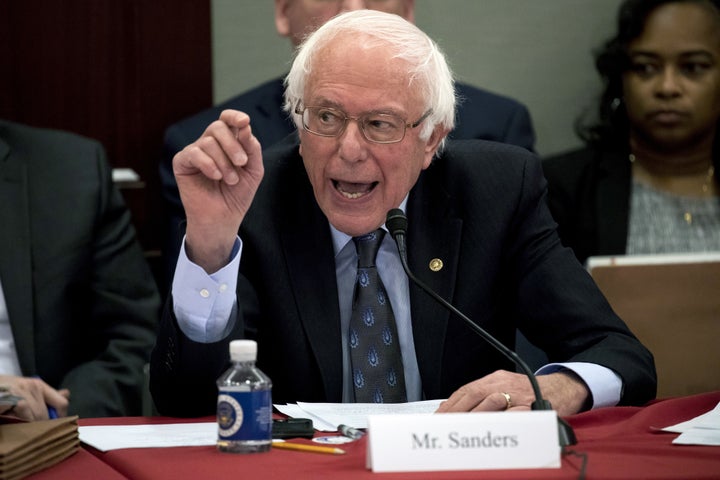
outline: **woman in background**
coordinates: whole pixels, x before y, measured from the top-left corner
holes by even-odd
[[[578,133],[586,144],[585,148],[544,160],[544,169],[549,185],[549,202],[564,244],[572,248],[581,262],[594,255],[720,251],[720,190],[716,173],[720,173],[720,143],[718,132],[720,113],[720,0],[627,0],[620,6],[617,33],[596,56],[596,65],[605,85],[599,108],[599,119],[594,125],[578,126]]]

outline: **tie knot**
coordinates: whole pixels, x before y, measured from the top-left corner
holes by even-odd
[[[384,229],[380,229],[365,235],[353,238],[358,255],[358,266],[363,268],[368,267],[374,267],[376,256],[385,233]]]

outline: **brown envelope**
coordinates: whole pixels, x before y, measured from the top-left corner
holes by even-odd
[[[0,480],[17,480],[55,464],[76,452],[79,447],[77,416],[43,421],[14,423],[0,425]]]

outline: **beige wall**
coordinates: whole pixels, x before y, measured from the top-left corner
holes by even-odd
[[[591,51],[612,32],[619,0],[416,0],[416,23],[436,40],[445,51],[458,79],[520,100],[530,109],[537,135],[537,150],[542,155],[552,154],[581,144],[573,133],[573,121],[583,109],[593,105],[600,87],[592,62]],[[213,13],[214,99],[219,102],[288,70],[291,48],[289,41],[276,35],[274,24],[272,0],[212,0]]]

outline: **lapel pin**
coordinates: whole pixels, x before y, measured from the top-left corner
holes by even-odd
[[[442,260],[438,259],[439,258],[435,258],[430,261],[429,266],[430,270],[434,272],[438,272],[439,271],[443,268],[444,264],[443,264]]]

